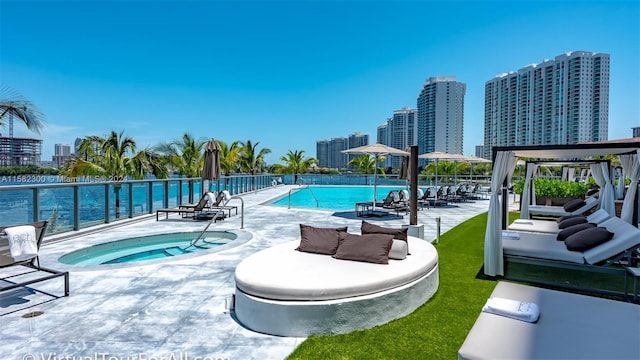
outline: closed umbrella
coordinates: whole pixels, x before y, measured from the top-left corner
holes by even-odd
[[[214,181],[220,179],[220,166],[219,157],[220,147],[216,140],[212,138],[206,145],[205,149],[204,158],[204,162],[202,176],[202,180],[205,181],[205,186],[203,186],[203,192],[206,192],[208,189],[208,181]]]
[[[375,144],[367,145],[350,149],[344,150],[343,149],[342,153],[349,154],[366,154],[374,156],[376,160],[374,166],[374,188],[373,207],[374,212],[377,200],[377,185],[376,181],[377,175],[377,158],[382,155],[389,155],[408,156],[411,154],[405,151],[387,146],[382,144],[377,143]]]

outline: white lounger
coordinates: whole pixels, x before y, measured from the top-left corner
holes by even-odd
[[[554,220],[525,219],[518,219],[508,226],[508,231],[525,231],[530,232],[551,233],[556,234],[559,232],[558,223]],[[601,208],[587,217],[588,222],[592,223],[599,224],[611,217],[611,215]]]
[[[599,199],[592,196],[585,198],[585,205],[574,211],[570,212],[566,211],[563,206],[557,206],[535,205],[529,205],[529,212],[531,216],[535,215],[542,216],[552,216],[557,217],[571,215],[577,215],[582,214],[598,205]]]
[[[640,230],[632,225],[616,217],[612,217],[599,224],[600,227],[604,227],[615,234],[611,240],[587,250],[583,252],[569,251],[563,241],[556,240],[556,234],[510,231],[519,235],[519,239],[511,239],[504,237],[502,241],[504,256],[519,256],[550,260],[565,261],[582,264],[590,264],[594,265],[599,263],[640,245]]]
[[[458,353],[458,359],[640,359],[640,347],[637,342],[640,337],[640,306],[628,303],[504,282],[499,282],[491,296],[534,303],[540,308],[540,317],[536,323],[531,323],[485,312],[481,312]]]
[[[426,302],[438,288],[438,257],[436,249],[427,241],[408,236],[408,246],[411,254],[403,260],[389,260],[389,264],[378,264],[336,259],[330,256],[296,251],[300,241],[296,240],[268,248],[252,255],[244,260],[237,266],[235,274],[236,288],[235,313],[238,321],[248,328],[259,332],[282,336],[306,336],[314,334],[334,334],[369,328],[407,315]]]

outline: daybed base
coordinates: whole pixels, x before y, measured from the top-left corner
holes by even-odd
[[[373,294],[334,300],[314,301],[291,301],[266,299],[253,296],[236,289],[235,300],[235,314],[240,323],[250,329],[257,332],[281,336],[304,337],[311,335],[319,335],[338,334],[371,328],[405,316],[413,312],[433,296],[437,290],[439,283],[438,268],[437,266],[428,273],[415,281],[396,288]]]
[[[428,242],[409,235],[408,244],[410,254],[403,260],[389,260],[389,264],[378,264],[336,259],[330,256],[296,251],[299,241],[291,241],[262,250],[246,258],[236,269],[235,317],[242,325],[255,331],[274,335],[300,337],[314,335],[343,333],[370,328],[407,315],[429,300],[439,287],[437,250]]]

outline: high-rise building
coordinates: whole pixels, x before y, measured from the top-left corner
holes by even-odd
[[[16,166],[39,165],[41,160],[42,148],[42,144],[43,140],[31,138],[11,137],[3,137],[0,133],[0,167],[5,166]]]
[[[326,167],[340,169],[348,168],[348,163],[354,155],[348,155],[341,152],[345,150],[361,146],[368,145],[369,141],[369,135],[360,133],[353,133],[346,138],[344,137],[337,137],[330,140],[320,140],[316,142],[316,157],[319,167]]]
[[[403,150],[412,145],[416,145],[418,140],[417,127],[417,110],[406,107],[402,109],[394,111],[393,116],[388,119],[386,123],[378,127],[377,132],[377,142],[397,149]],[[392,156],[386,158],[382,166],[387,167],[398,168],[401,166],[402,158],[397,156]]]
[[[81,144],[83,140],[83,138],[77,137],[74,142],[74,153],[79,153],[79,149]]]
[[[348,137],[347,148],[350,149],[362,146],[368,145],[369,143],[369,136],[370,135],[357,132],[356,133],[350,134]],[[353,154],[349,154],[347,157],[347,164],[352,159],[359,156],[360,155]]]
[[[417,143],[419,154],[436,151],[440,151],[455,154],[462,154],[463,149],[464,98],[466,91],[466,84],[456,81],[456,76],[438,76],[428,78],[425,83],[417,99],[417,113],[418,123]],[[421,160],[421,165],[425,164]]]
[[[480,144],[475,146],[475,156],[480,157],[484,157],[484,144]]]
[[[512,146],[558,144],[573,144],[581,142],[595,142],[608,140],[609,77],[610,59],[608,54],[579,51],[575,51],[557,56],[554,60],[545,60],[541,63],[529,65],[515,72],[501,74],[485,83],[485,110],[484,157],[491,159],[493,146]]]
[[[52,160],[55,167],[59,168],[65,163],[73,157],[70,145],[64,144],[54,144],[54,155],[52,156]]]
[[[329,167],[329,140],[318,140],[320,141],[316,141],[316,159],[318,160],[318,164],[316,164],[320,167]]]
[[[636,126],[638,127],[632,127],[632,137],[640,137],[640,126]]]

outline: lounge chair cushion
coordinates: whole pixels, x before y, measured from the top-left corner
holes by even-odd
[[[604,227],[597,227],[593,228],[580,231],[571,235],[565,240],[565,244],[568,250],[582,252],[597,246],[610,240],[614,235],[614,233],[610,232]]]
[[[333,257],[337,259],[360,261],[381,264],[388,264],[389,254],[393,241],[393,235],[381,234],[375,234],[359,235],[342,232],[340,238],[338,249]]]
[[[568,219],[565,220],[557,224],[559,229],[564,229],[571,226],[588,222],[588,220],[584,216],[582,217],[576,217]]]
[[[301,237],[300,244],[296,250],[303,252],[307,252],[331,255],[335,254],[339,244],[340,232],[347,232],[347,227],[335,228],[322,228],[301,224],[300,225],[300,233]]]
[[[563,241],[571,235],[583,230],[596,227],[597,225],[593,223],[580,223],[582,224],[578,224],[571,226],[570,226],[564,229],[559,232],[556,239],[560,241]]]
[[[568,212],[572,212],[586,205],[586,202],[582,199],[575,199],[570,201],[569,201],[563,205],[563,208]]]

